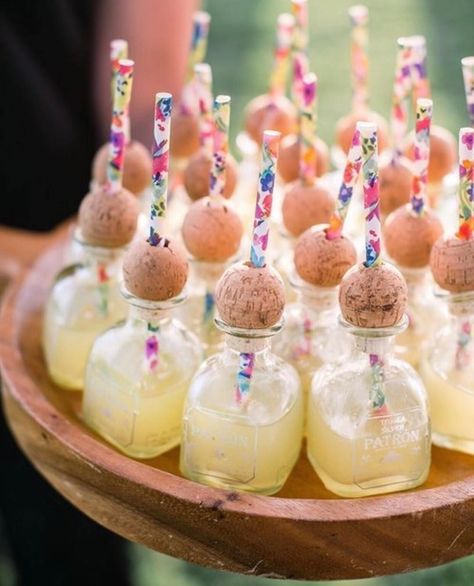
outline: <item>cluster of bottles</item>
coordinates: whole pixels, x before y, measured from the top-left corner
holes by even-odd
[[[247,141],[261,146],[262,159],[258,180],[249,259],[243,262],[245,224],[249,211],[249,173],[240,173],[228,152],[230,97],[212,98],[210,67],[203,62],[210,15],[196,13],[189,77],[179,107],[173,110],[170,94],[156,94],[152,157],[130,137],[129,109],[133,68],[123,41],[112,42],[113,110],[110,142],[100,150],[94,162],[91,190],[81,204],[73,249],[77,262],[59,272],[46,306],[43,344],[49,373],[54,382],[65,389],[84,391],[82,415],[87,425],[119,450],[134,458],[153,458],[181,444],[180,464],[183,475],[204,484],[269,494],[280,491],[297,461],[306,432],[308,458],[327,488],[339,495],[353,497],[413,488],[426,480],[430,463],[430,399],[434,443],[474,454],[474,436],[470,424],[474,392],[474,346],[471,335],[474,307],[474,276],[472,234],[474,130],[460,130],[460,226],[455,238],[443,239],[441,222],[430,208],[429,155],[432,101],[422,95],[427,79],[418,79],[426,53],[419,37],[401,43],[397,73],[393,155],[379,169],[377,154],[387,137],[383,121],[367,107],[366,70],[355,72],[353,113],[337,126],[344,164],[338,196],[334,198],[325,145],[316,136],[317,78],[308,71],[306,2],[294,0],[294,15],[282,15],[278,21],[277,50],[270,91],[249,104],[246,120]],[[405,160],[399,140],[411,91],[417,99],[416,130],[412,139],[414,164]],[[366,9],[352,9],[354,68],[364,65]],[[361,222],[350,220],[349,205],[361,184],[364,192]],[[277,204],[275,239],[271,258],[266,254],[273,201]],[[285,96],[286,69],[291,52],[295,63],[291,102]],[[453,324],[432,291],[434,278],[447,300]],[[365,260],[358,265],[357,243],[365,228]],[[393,186],[409,170],[409,195]],[[384,188],[401,196],[393,203],[384,207]],[[386,256],[401,269],[381,260],[381,215]],[[286,135],[282,143],[280,177],[276,173],[280,134]],[[169,206],[167,200],[169,170],[173,175]],[[289,292],[295,301],[284,307]],[[149,220],[139,212],[150,208]]]

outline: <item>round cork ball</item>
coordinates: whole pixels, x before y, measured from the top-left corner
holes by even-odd
[[[457,157],[457,146],[456,139],[450,131],[442,127],[436,125],[432,125],[430,131],[430,153],[428,169],[428,181],[431,183],[439,183],[448,174],[453,171],[456,165]],[[404,155],[413,160],[413,145],[414,135],[412,131],[408,138]]]
[[[458,293],[470,291],[474,291],[474,240],[462,240],[453,236],[448,238],[439,238],[431,250],[430,264],[433,276],[437,284],[442,288],[451,292]]]
[[[194,258],[209,262],[224,262],[233,256],[238,252],[243,232],[242,222],[237,214],[221,199],[214,201],[208,196],[193,203],[190,207],[183,221],[182,232],[183,239],[187,249]]]
[[[376,266],[366,267],[362,264],[355,266],[346,273],[341,282],[339,293],[339,301],[342,315],[346,321],[356,326],[370,328],[388,327],[396,325],[402,318],[405,312],[407,304],[407,285],[401,273],[392,265],[388,263],[382,263]]]
[[[339,285],[344,275],[357,261],[357,254],[354,246],[350,240],[343,236],[331,240],[326,237],[327,224],[321,226],[314,226],[304,232],[299,238],[295,246],[294,259],[296,272],[304,281],[320,287],[333,287]]]
[[[290,184],[286,188],[282,206],[282,213],[284,226],[290,234],[296,237],[301,235],[307,229],[314,225],[328,223],[335,206],[334,198],[328,189],[318,181],[311,185],[305,185],[299,180]]]
[[[413,176],[410,161],[404,157],[400,157],[395,163],[391,160],[379,167],[380,203],[382,215],[386,216],[401,206],[409,202]]]
[[[338,121],[336,127],[336,136],[335,140],[337,145],[347,154],[351,145],[357,122],[371,122],[377,124],[378,149],[380,153],[384,151],[388,144],[388,126],[386,120],[376,112],[370,111],[365,112],[351,113]]]
[[[261,329],[273,326],[282,318],[285,302],[285,291],[283,282],[279,274],[272,268],[267,266],[260,268],[253,267],[249,262],[235,264],[228,268],[217,283],[215,294],[216,307],[222,320],[230,326],[248,329]]]
[[[278,172],[282,180],[286,183],[294,181],[299,177],[300,146],[298,136],[294,134],[289,134],[281,142],[278,160]],[[319,178],[328,172],[329,166],[329,149],[324,141],[317,137],[314,143],[316,151],[316,173]]]
[[[171,122],[170,145],[170,153],[172,157],[179,158],[188,158],[199,149],[200,145],[199,136],[199,126],[197,116],[183,112],[178,109],[173,110]]]
[[[437,215],[427,207],[422,214],[418,215],[413,212],[409,203],[392,212],[387,218],[383,228],[384,241],[386,250],[391,259],[401,267],[416,268],[424,267],[429,264],[431,249],[443,232],[442,224]]]
[[[280,132],[283,137],[295,130],[296,124],[296,112],[295,108],[289,99],[284,96],[273,97],[268,94],[264,94],[255,98],[247,105],[244,116],[245,118],[245,129],[249,135],[256,143],[261,144],[264,130],[272,130]]]
[[[152,160],[150,152],[138,141],[132,140],[125,148],[123,176],[123,187],[136,195],[140,194],[150,185],[152,173]],[[97,152],[94,158],[92,166],[92,176],[99,186],[104,184],[106,180],[109,146],[106,142]]]
[[[139,298],[155,301],[164,301],[176,296],[182,291],[186,283],[188,272],[188,264],[185,253],[180,246],[168,240],[164,246],[151,246],[145,239],[136,239],[127,251],[124,258],[123,265],[124,282],[128,291]]]
[[[134,195],[125,189],[113,194],[108,193],[103,186],[96,188],[82,200],[79,210],[78,223],[84,239],[88,244],[112,248],[123,246],[129,243],[135,235],[139,210],[138,204]]]
[[[210,177],[212,162],[212,158],[207,154],[205,150],[201,149],[191,156],[184,172],[183,179],[184,186],[189,196],[192,200],[197,200],[210,194]],[[226,162],[224,188],[222,194],[226,199],[230,198],[235,190],[237,182],[237,164],[233,156],[229,153],[226,158]]]

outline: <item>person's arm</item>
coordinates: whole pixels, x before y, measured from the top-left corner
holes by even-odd
[[[96,49],[94,83],[94,95],[101,133],[105,141],[107,137],[111,113],[109,43],[113,38],[123,38],[129,42],[129,58],[135,60],[135,68],[131,109],[131,136],[147,145],[151,143],[152,135],[154,94],[159,91],[168,91],[172,94],[176,105],[185,76],[191,36],[193,11],[199,6],[199,0],[127,0],[103,0],[99,13],[96,32]]]

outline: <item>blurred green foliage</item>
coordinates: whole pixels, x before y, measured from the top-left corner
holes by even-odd
[[[370,12],[370,106],[388,118],[389,114],[396,53],[396,39],[400,36],[423,34],[427,39],[429,55],[428,67],[434,102],[434,121],[457,134],[459,127],[468,124],[460,63],[461,58],[474,52],[472,37],[473,0],[365,0]],[[279,13],[290,11],[290,0],[207,0],[203,6],[213,15],[207,59],[213,68],[214,92],[232,95],[231,135],[233,140],[242,125],[244,107],[250,99],[267,90],[271,67],[276,17]],[[350,110],[351,96],[349,72],[349,28],[347,12],[352,0],[309,0],[310,16],[310,62],[319,79],[319,133],[325,141],[332,143],[335,121]],[[133,546],[132,558],[135,562],[135,579],[137,586],[289,586],[301,583],[290,581],[274,581],[207,570]],[[410,574],[353,581],[325,582],[320,584],[363,586],[472,586],[474,582],[474,556],[441,567]]]

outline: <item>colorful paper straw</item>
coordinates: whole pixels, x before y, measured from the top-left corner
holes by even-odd
[[[210,14],[204,11],[198,11],[194,13],[193,20],[193,25],[191,43],[188,62],[188,82],[193,78],[195,65],[204,61],[206,56],[208,37],[211,19]]]
[[[474,225],[474,129],[470,127],[465,127],[460,129],[459,136],[459,224],[458,231],[456,235],[459,239],[468,240],[473,239]]]
[[[461,60],[463,75],[465,89],[466,101],[470,123],[474,127],[474,56],[469,56],[471,57],[466,57]]]
[[[315,140],[316,136],[315,113],[317,94],[317,76],[313,73],[309,73],[302,79],[300,114],[299,145],[299,171],[302,182],[306,185],[313,185],[316,178],[316,155]]]
[[[153,159],[152,182],[152,198],[150,216],[150,229],[148,241],[151,246],[163,246],[165,243],[165,239],[160,237],[159,232],[159,219],[164,217],[166,210],[168,184],[170,127],[172,107],[172,96],[168,92],[156,93],[155,100],[154,127],[152,155]]]
[[[375,266],[381,262],[380,254],[381,250],[380,200],[379,195],[378,160],[377,128],[376,124],[367,122],[357,122],[357,128],[360,132],[362,144],[362,164],[363,182],[365,225],[366,255],[364,263],[366,267],[370,267]]]
[[[209,156],[212,156],[213,150],[213,144],[214,124],[212,110],[213,99],[212,88],[212,71],[210,65],[205,63],[199,63],[194,67],[195,77],[195,88],[198,104],[200,143]]]
[[[426,38],[420,35],[414,35],[416,36],[406,37],[406,41],[413,51],[412,76],[413,99],[416,101],[419,98],[431,98],[431,93],[429,81],[427,73],[427,57]]]
[[[263,132],[262,155],[262,162],[259,177],[258,188],[250,255],[250,260],[253,267],[264,267],[266,263],[265,253],[268,245],[269,227],[269,221],[273,199],[273,193],[280,138],[281,134],[277,131],[267,130]]]
[[[225,177],[226,161],[228,153],[229,128],[231,97],[219,94],[215,100],[213,109],[214,119],[214,143],[210,182],[210,194],[211,198],[217,198],[222,196],[225,183]]]
[[[308,7],[307,0],[292,0],[292,11],[294,18],[294,27],[292,49],[293,68],[292,95],[293,101],[299,109],[302,107],[303,93],[303,78],[309,71],[308,48]]]
[[[119,60],[128,59],[128,41],[121,39],[115,39],[110,42],[110,50],[111,72],[111,98],[113,102],[117,74],[119,70]]]
[[[344,171],[342,184],[339,190],[336,209],[332,215],[329,222],[329,226],[326,232],[326,237],[331,240],[341,237],[344,224],[355,187],[359,177],[362,164],[362,143],[360,130],[356,127],[353,137],[346,164]]]
[[[134,62],[130,60],[119,60],[119,68],[117,74],[114,94],[112,118],[110,133],[107,170],[107,190],[111,193],[116,193],[120,191],[122,187],[124,156],[126,141],[126,127],[128,115],[128,111],[132,90]]]
[[[416,105],[416,111],[415,134],[413,148],[413,175],[410,200],[412,211],[417,215],[421,215],[424,210],[427,194],[428,172],[428,168],[430,152],[430,130],[432,115],[433,104],[432,100],[424,98],[418,98]]]
[[[285,13],[279,15],[277,22],[276,45],[274,55],[274,63],[270,80],[270,95],[277,97],[285,94],[285,88],[288,74],[289,60],[292,44],[295,23],[294,18],[291,14]]]
[[[368,42],[368,31],[367,27],[369,15],[367,7],[362,5],[356,5],[349,8],[348,14],[352,28],[351,51],[351,66],[353,97],[352,108],[353,112],[361,112],[367,110],[368,102],[368,58],[367,54]]]
[[[408,126],[409,98],[412,88],[412,73],[411,73],[414,57],[412,48],[406,37],[400,37],[397,41],[398,48],[397,55],[395,77],[393,90],[391,116],[391,128],[393,143],[393,161],[396,162],[402,155],[404,148],[404,144]]]

